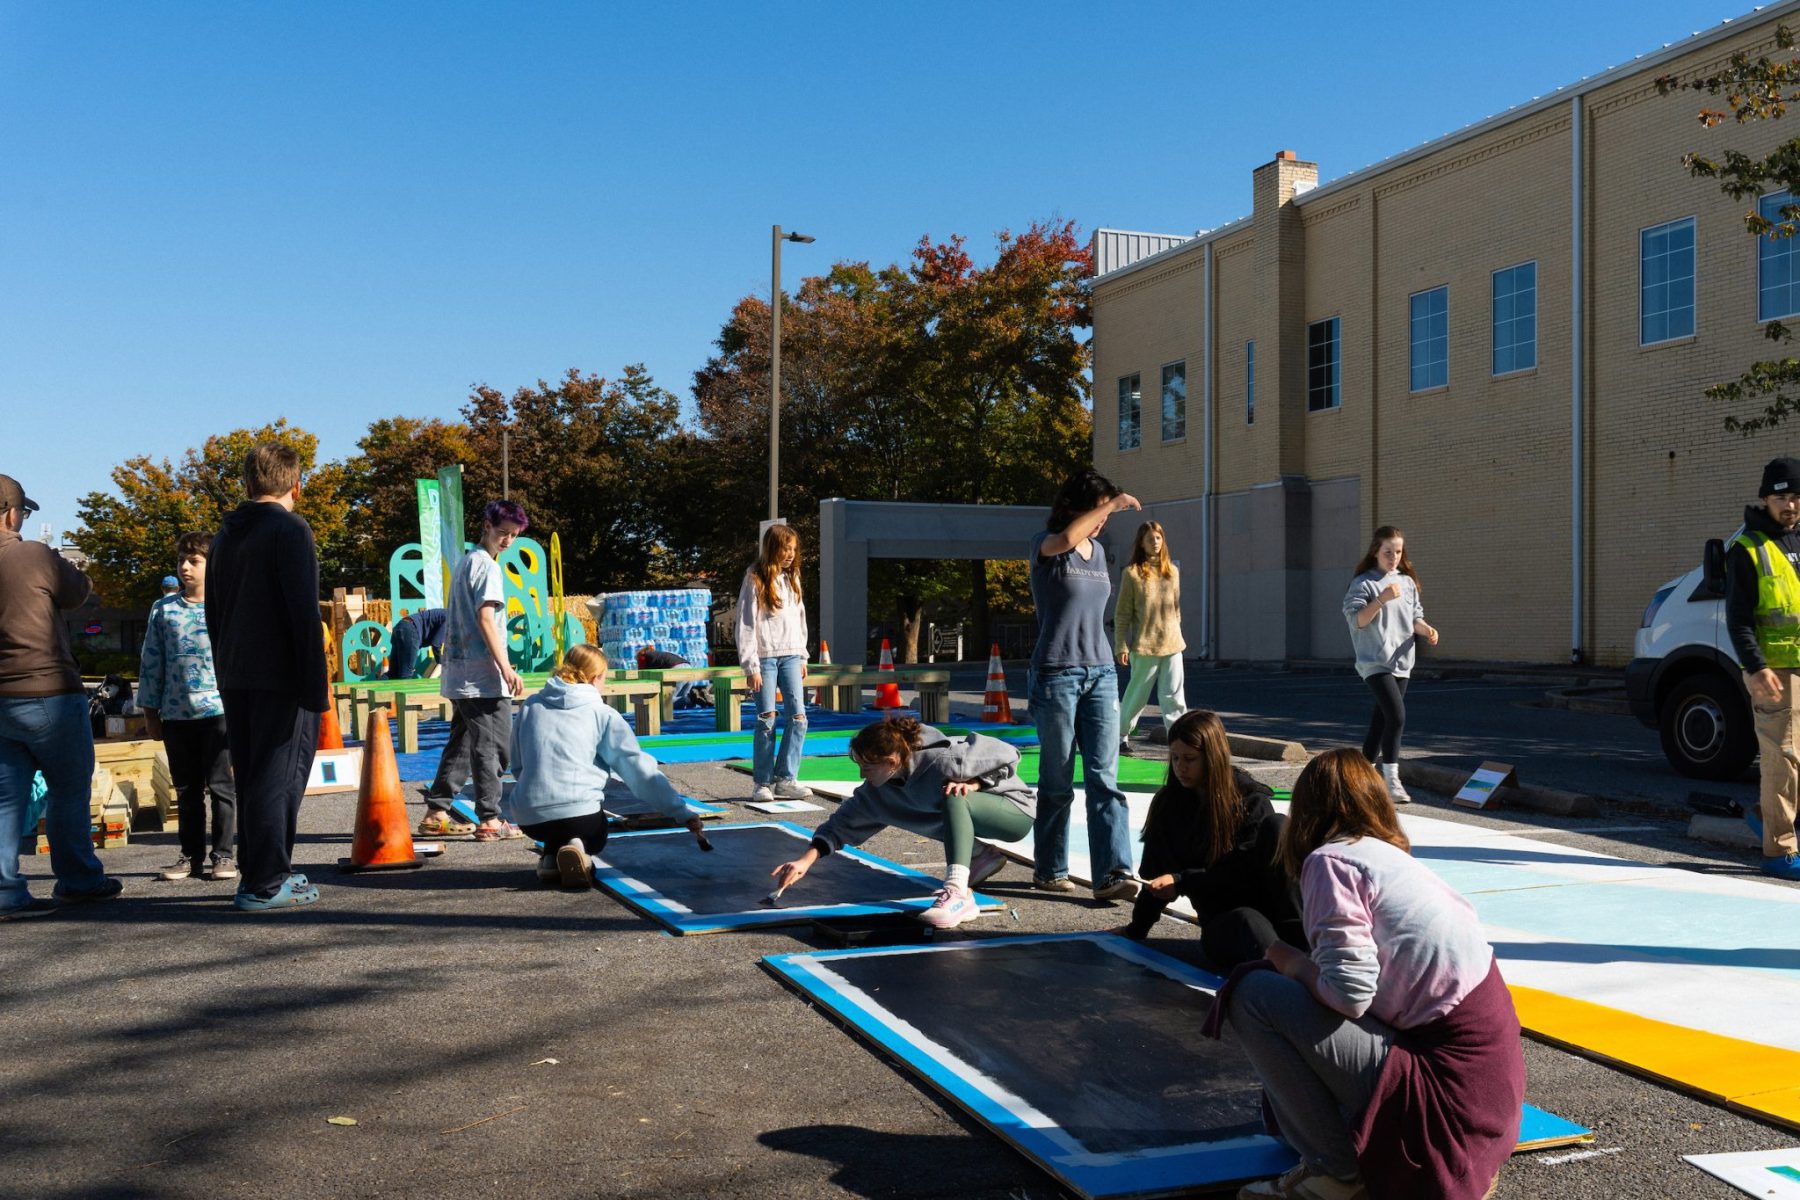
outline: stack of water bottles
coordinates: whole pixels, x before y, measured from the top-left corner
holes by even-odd
[[[601,596],[597,620],[600,643],[609,661],[625,667],[635,663],[637,653],[648,646],[676,654],[695,666],[709,665],[708,633],[712,595],[709,589],[670,590],[618,592]]]

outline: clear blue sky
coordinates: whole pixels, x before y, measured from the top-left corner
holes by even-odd
[[[528,3],[314,0],[287,2],[0,0],[0,471],[19,476],[58,532],[76,527],[76,501],[130,454],[176,457],[211,433],[285,417],[321,436],[323,455],[342,458],[376,416],[453,416],[475,382],[508,390],[576,368],[609,375],[639,360],[683,398],[735,299],[768,290],[768,229],[775,222],[819,238],[785,253],[787,287],[838,260],[902,260],[920,236],[964,233],[984,256],[996,230],[1058,215],[1094,226],[1188,233],[1247,213],[1250,169],[1291,147],[1330,179],[1749,10],[1745,0],[1635,0],[1240,4],[1188,3]]]

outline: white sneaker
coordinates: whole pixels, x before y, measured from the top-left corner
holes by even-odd
[[[981,913],[969,889],[947,885],[937,893],[934,904],[918,916],[919,921],[936,928],[952,928],[978,917]]]
[[[1412,802],[1401,781],[1398,762],[1383,762],[1378,765],[1391,800],[1396,805],[1406,805]]]
[[[812,794],[810,789],[796,780],[781,780],[774,783],[773,792],[775,797],[785,799],[810,799]]]
[[[1369,1200],[1369,1192],[1359,1177],[1345,1181],[1315,1170],[1303,1162],[1277,1179],[1263,1180],[1245,1186],[1237,1193],[1239,1200],[1269,1200],[1273,1198],[1299,1198],[1303,1200]]]
[[[766,803],[774,800],[775,794],[769,785],[761,784],[754,788],[751,799],[752,803]]]
[[[592,886],[591,860],[581,839],[575,838],[556,852],[555,860],[562,885],[567,888],[585,889]]]

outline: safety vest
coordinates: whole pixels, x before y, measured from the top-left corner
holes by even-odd
[[[1758,585],[1755,634],[1768,667],[1784,669],[1800,668],[1800,577],[1786,555],[1767,534],[1746,531],[1733,540],[1745,548],[1758,568]]]

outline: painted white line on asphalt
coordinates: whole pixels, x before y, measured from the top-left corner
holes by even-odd
[[[1543,1165],[1548,1166],[1571,1162],[1623,1152],[1623,1146],[1578,1151],[1565,1154],[1546,1156],[1538,1156],[1531,1160]]]

